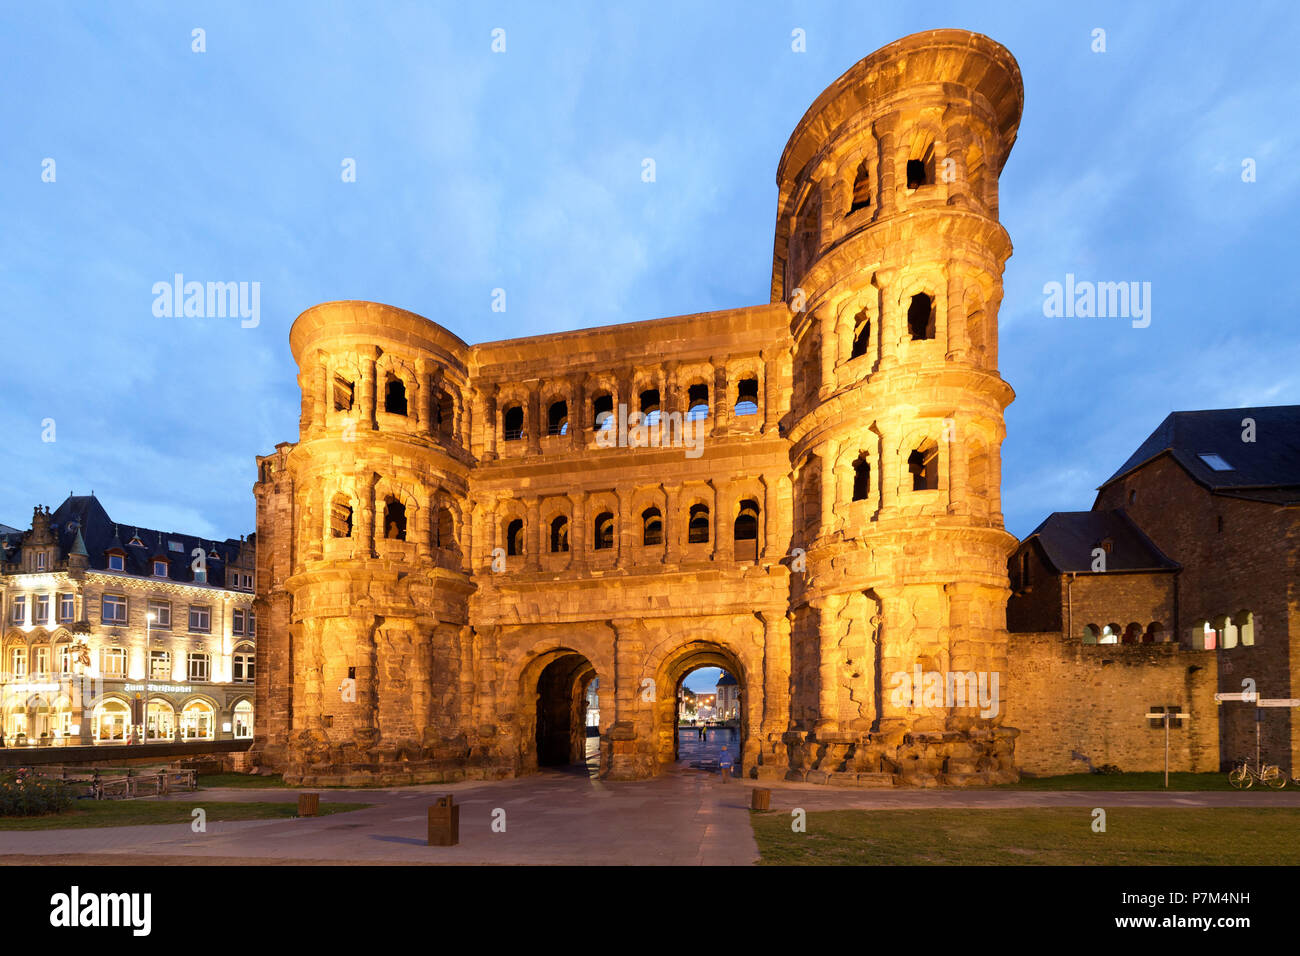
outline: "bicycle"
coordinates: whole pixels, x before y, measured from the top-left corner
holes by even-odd
[[[1228,773],[1228,780],[1235,789],[1248,789],[1257,781],[1275,790],[1279,790],[1285,787],[1288,781],[1288,775],[1283,773],[1279,766],[1263,764],[1259,769],[1252,768],[1248,758],[1241,758],[1240,764]]]

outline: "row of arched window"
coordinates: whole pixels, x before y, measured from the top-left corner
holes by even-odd
[[[737,560],[757,560],[760,507],[756,499],[744,499],[739,502],[732,527]],[[712,537],[711,513],[708,505],[698,502],[690,505],[686,512],[687,544],[708,544]],[[612,511],[601,511],[591,521],[590,549],[594,551],[613,550],[617,541],[617,519]],[[639,517],[639,545],[643,547],[662,546],[665,542],[665,527],[663,514],[658,507],[652,506],[643,510]],[[505,518],[502,528],[507,556],[523,556],[526,552],[526,526],[523,518]],[[549,553],[556,554],[570,552],[570,518],[566,515],[557,515],[550,520],[547,538]]]
[[[412,410],[408,397],[408,385],[395,371],[388,370],[383,372],[379,382],[379,407],[384,413],[405,417],[412,417]],[[435,387],[428,403],[427,413],[424,417],[431,425],[434,433],[445,439],[452,439],[455,434],[455,402],[451,394],[441,387]],[[356,381],[336,372],[333,377],[330,395],[333,411],[338,412],[356,411]]]
[[[592,430],[598,432],[617,427],[614,392],[602,389],[590,398],[590,418]],[[757,415],[759,411],[759,379],[750,375],[739,380],[730,413],[735,417]],[[526,406],[520,401],[510,401],[503,405],[500,414],[502,437],[507,442],[523,440],[526,433]],[[706,382],[698,381],[688,386],[684,421],[706,420],[711,414],[710,387]],[[659,424],[662,415],[667,412],[663,408],[659,389],[651,388],[638,392],[636,405],[629,412],[639,412],[639,423],[649,426]],[[571,422],[569,403],[564,398],[549,403],[545,418],[547,436],[564,436],[570,433]]]
[[[389,540],[408,541],[408,517],[406,504],[394,495],[387,495],[384,500],[381,512],[382,520],[380,527],[376,529],[378,537]],[[336,539],[351,539],[356,532],[353,501],[347,494],[338,493],[331,499],[328,511],[329,537]],[[451,552],[458,551],[455,527],[455,519],[451,508],[445,505],[434,505],[430,527],[430,543],[432,547]]]
[[[1201,619],[1188,630],[1187,645],[1196,650],[1228,649],[1240,646],[1254,646],[1256,638],[1253,612],[1242,610],[1233,615],[1221,615],[1211,620]],[[1144,626],[1138,622],[1130,622],[1126,627],[1114,622],[1104,625],[1086,624],[1081,637],[1083,645],[1168,643],[1174,640],[1173,633],[1165,629],[1161,622],[1156,621]]]

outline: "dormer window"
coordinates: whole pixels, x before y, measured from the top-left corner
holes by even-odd
[[[128,543],[128,546],[133,547],[144,547],[143,543],[137,535],[134,535]]]
[[[107,555],[108,563],[108,569],[111,571],[125,571],[124,563],[125,555],[120,552],[112,552]]]
[[[154,576],[161,577],[168,577],[168,570],[169,566],[167,560],[155,559],[152,564]]]
[[[1216,453],[1201,453],[1197,455],[1201,461],[1215,471],[1230,471],[1234,470],[1233,466]]]
[[[35,555],[35,569],[38,571],[44,571],[48,569],[48,554],[45,552],[37,552]]]
[[[170,540],[169,541],[168,545],[169,551],[181,553],[185,553],[185,547],[182,541]]]

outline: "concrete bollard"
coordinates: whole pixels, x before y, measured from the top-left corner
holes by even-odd
[[[752,792],[751,809],[757,811],[765,811],[770,810],[770,803],[771,791],[767,789],[754,788]]]
[[[459,843],[459,806],[454,804],[454,798],[450,795],[436,799],[436,803],[428,809],[428,846],[453,846]]]
[[[319,807],[319,793],[300,793],[298,803],[298,817],[313,817],[317,816]]]

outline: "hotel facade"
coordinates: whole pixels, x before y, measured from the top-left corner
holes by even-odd
[[[36,507],[29,531],[0,526],[0,611],[3,615],[3,644],[0,659],[0,732],[5,747],[117,745],[252,738],[256,619],[253,612],[254,539],[221,541],[115,523],[94,495],[69,497],[54,512]]]

